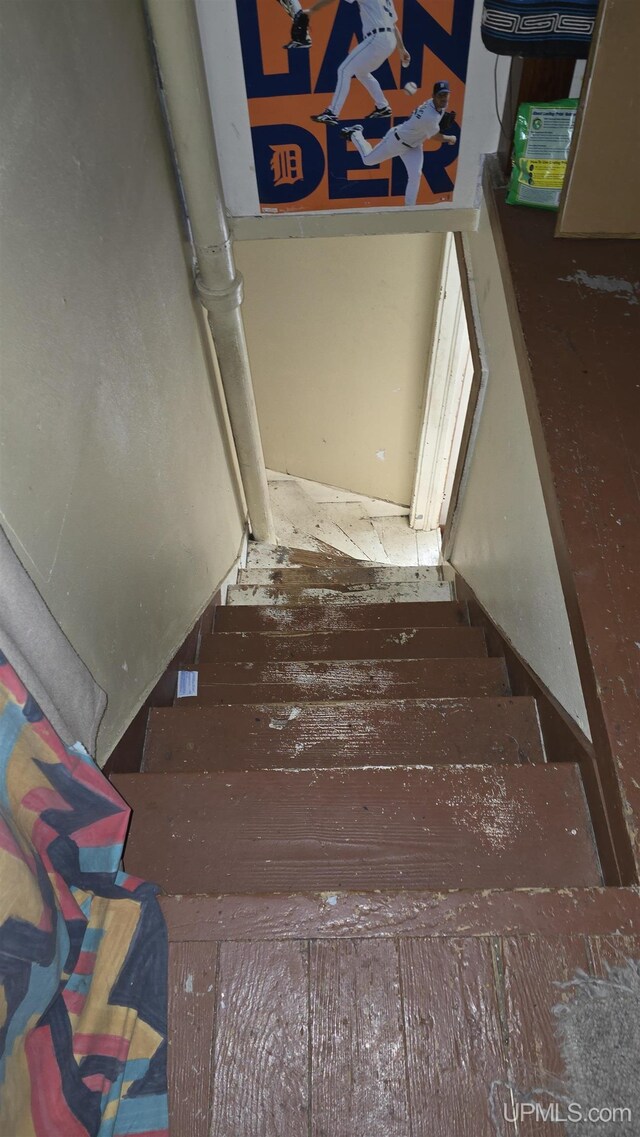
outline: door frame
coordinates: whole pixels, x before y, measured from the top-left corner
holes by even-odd
[[[449,231],[444,237],[439,286],[431,349],[427,370],[425,395],[409,519],[410,526],[419,530],[436,530],[444,524],[450,511],[451,497],[456,482],[450,467],[457,467],[460,447],[465,436],[460,419],[466,420],[467,405],[476,368],[468,364],[471,347],[455,235]]]

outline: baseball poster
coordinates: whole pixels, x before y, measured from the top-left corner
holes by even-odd
[[[426,207],[452,201],[463,122],[465,83],[474,0],[236,0],[236,5],[260,212],[264,214],[365,209]]]

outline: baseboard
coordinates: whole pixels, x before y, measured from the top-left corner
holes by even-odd
[[[485,629],[489,656],[504,656],[513,694],[533,696],[536,700],[547,760],[551,762],[577,762],[580,768],[606,885],[634,884],[638,882],[627,880],[619,867],[629,839],[626,828],[614,823],[615,812],[607,801],[598,764],[598,757],[592,744],[541,680],[517,651],[477,598],[473,590],[456,570],[452,569],[457,598],[467,602],[471,625]]]

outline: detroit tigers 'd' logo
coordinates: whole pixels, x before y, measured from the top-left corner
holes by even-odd
[[[252,127],[252,137],[257,181],[261,189],[261,205],[279,205],[301,201],[316,189],[322,179],[325,169],[325,159],[321,144],[311,132],[297,125],[279,123]]]
[[[273,182],[274,186],[289,184],[304,180],[302,157],[302,151],[300,146],[294,144],[290,145],[278,145],[269,147],[272,153],[270,168],[273,174]]]

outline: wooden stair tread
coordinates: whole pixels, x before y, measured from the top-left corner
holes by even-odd
[[[491,764],[544,762],[544,757],[535,701],[528,697],[494,698],[477,698],[287,705],[280,708],[267,705],[192,706],[184,699],[174,708],[152,710],[148,722],[144,754],[144,770],[151,772],[188,772],[229,769],[263,769],[270,766],[304,768],[363,764],[388,765],[408,763]]]
[[[416,628],[376,629],[275,636],[262,632],[220,632],[204,637],[200,649],[199,664],[227,661],[281,661],[325,659],[330,660],[447,657],[479,657],[487,655],[484,631],[479,628],[462,626],[442,628]]]
[[[199,670],[197,704],[239,702],[341,701],[354,699],[383,698],[418,698],[486,695],[499,696],[511,693],[504,658],[485,658],[321,661],[204,664]]]
[[[388,583],[377,585],[360,584],[320,587],[304,587],[277,585],[233,585],[228,590],[226,603],[230,606],[246,605],[293,606],[331,603],[335,604],[348,603],[352,604],[426,602],[450,599],[452,594],[451,583],[441,580],[420,580],[410,583]]]
[[[215,609],[214,632],[236,632],[259,631],[275,634],[297,634],[369,629],[389,629],[411,627],[436,627],[468,625],[468,612],[465,602],[446,600],[430,602],[408,602],[401,605],[388,604],[317,606],[220,606]]]
[[[578,768],[570,763],[553,765],[449,767],[342,770],[224,772],[205,775],[144,774],[115,776],[114,784],[134,810],[125,856],[126,871],[154,881],[169,893],[269,892],[321,890],[553,887],[587,887],[602,883]]]
[[[538,888],[425,891],[291,893],[267,895],[228,894],[216,895],[167,895],[159,897],[171,942],[213,941],[226,939],[258,941],[266,939],[397,937],[430,936],[513,936],[539,934],[568,935],[629,935],[640,930],[640,890],[636,887],[588,887],[555,889]]]
[[[330,568],[289,566],[270,568],[256,568],[240,569],[237,584],[270,585],[287,590],[299,590],[305,588],[329,588],[348,591],[394,583],[410,583],[442,581],[441,571],[435,566],[374,566],[352,560],[351,564],[335,566]]]

